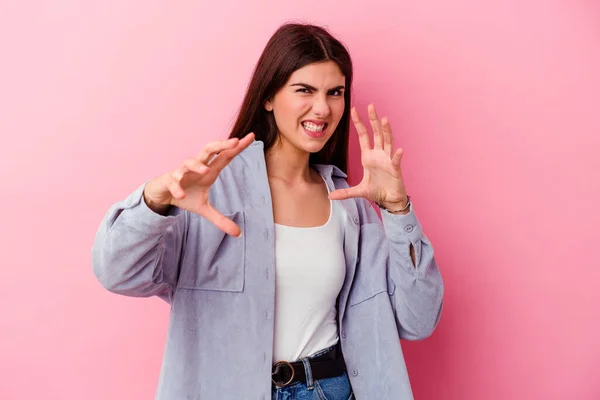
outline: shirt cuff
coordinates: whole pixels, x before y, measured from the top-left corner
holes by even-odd
[[[146,233],[155,233],[164,232],[167,228],[175,223],[177,219],[177,215],[182,212],[178,207],[171,206],[167,215],[162,215],[155,212],[149,208],[144,199],[143,194],[147,181],[137,189],[125,200],[124,209],[122,216],[125,224],[135,230]]]
[[[421,225],[418,220],[411,203],[408,214],[397,214],[391,213],[385,210],[381,210],[382,220],[388,238],[395,241],[415,243],[421,240],[423,235],[423,230]]]

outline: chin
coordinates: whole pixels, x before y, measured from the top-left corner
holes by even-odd
[[[314,153],[318,152],[323,149],[323,148],[329,140],[332,134],[328,134],[321,138],[314,138],[309,136],[302,130],[300,133],[301,141],[297,144],[299,144],[301,148],[310,153]]]
[[[307,152],[312,153],[316,153],[320,151],[324,148],[327,143],[329,139],[329,137],[325,137],[327,138],[317,139],[310,139],[310,138],[302,140],[300,144],[300,148],[301,148]]]
[[[324,148],[325,143],[323,143],[318,145],[304,146],[303,148],[306,152],[311,153],[316,153],[320,151]]]

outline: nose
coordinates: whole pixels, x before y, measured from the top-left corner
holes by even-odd
[[[313,111],[316,117],[323,118],[323,119],[329,116],[331,112],[330,106],[328,102],[327,96],[316,96],[314,100],[313,107]]]

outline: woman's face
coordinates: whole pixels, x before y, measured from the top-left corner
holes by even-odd
[[[343,114],[345,106],[344,94],[345,86],[345,78],[337,64],[331,61],[327,61],[308,65],[295,71],[283,87],[277,92],[272,100],[265,103],[266,110],[273,111],[279,133],[280,144],[286,147],[290,145],[301,151],[312,153],[320,151],[335,130]]]

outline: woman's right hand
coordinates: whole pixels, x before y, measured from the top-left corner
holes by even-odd
[[[223,232],[236,237],[241,235],[241,230],[232,220],[226,217],[213,207],[208,201],[210,186],[214,183],[222,169],[236,156],[253,142],[255,134],[251,133],[241,139],[237,138],[213,142],[206,145],[196,157],[185,161],[180,167],[173,171],[160,176],[147,183],[144,190],[144,199],[149,208],[158,213],[163,214],[172,205],[195,213],[210,221]]]

